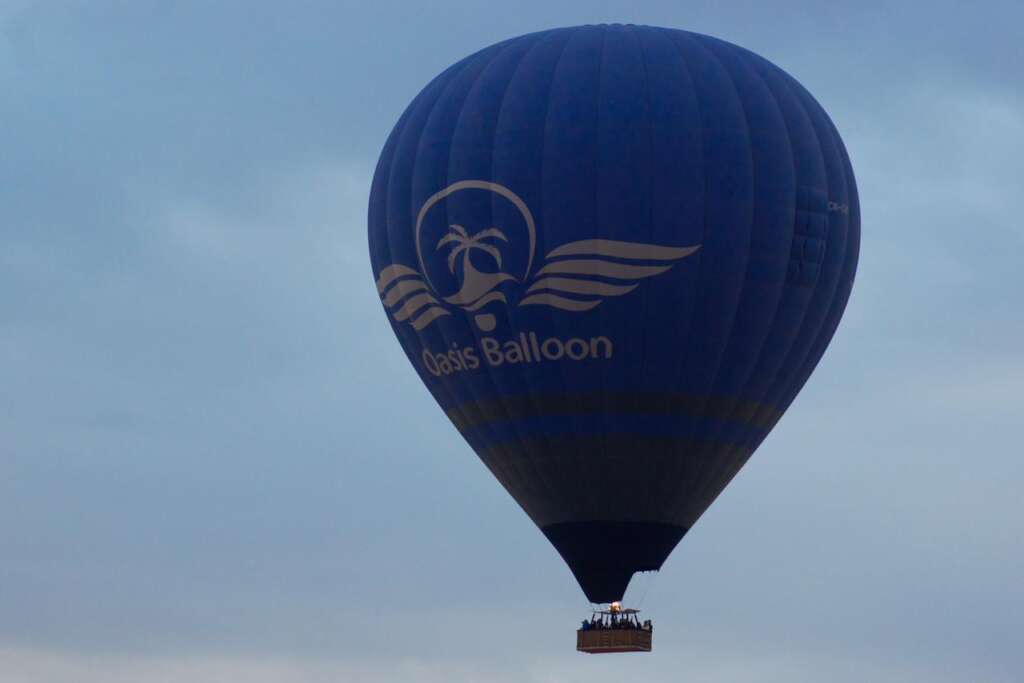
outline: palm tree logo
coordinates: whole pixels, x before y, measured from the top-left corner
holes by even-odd
[[[447,261],[449,271],[462,281],[458,292],[444,299],[448,303],[459,306],[468,311],[476,311],[494,301],[507,302],[504,294],[494,289],[503,282],[516,279],[514,277],[500,271],[502,264],[501,251],[491,242],[498,241],[508,243],[506,235],[496,227],[487,228],[471,235],[462,225],[450,224],[449,231],[437,242],[436,249],[440,250],[447,245],[450,249]],[[490,256],[498,267],[499,272],[481,272],[474,264],[471,256],[474,251],[480,251]],[[478,314],[473,318],[480,330],[489,331],[494,329],[496,322],[493,314]],[[461,269],[458,259],[461,255]]]
[[[515,281],[514,310],[537,308],[576,313],[590,311],[609,298],[623,296],[635,290],[641,281],[669,271],[681,260],[699,251],[702,245],[671,246],[614,239],[608,235],[573,241],[549,248],[538,268],[533,269],[538,237],[533,215],[523,199],[508,188],[488,180],[469,179],[458,181],[430,196],[419,209],[413,233],[419,269],[400,263],[386,264],[379,272],[376,285],[384,305],[396,323],[408,323],[417,333],[439,319],[452,315],[452,307],[458,307],[471,314],[477,327],[488,333],[496,328],[496,315],[478,312],[493,301],[509,305],[501,285],[509,281]],[[447,262],[449,271],[459,284],[459,291],[445,298],[434,285],[427,270],[421,241],[423,223],[433,206],[458,191],[489,191],[511,203],[522,217],[525,241],[520,255],[525,255],[525,266],[520,272],[517,259],[503,259],[502,246],[511,243],[503,230],[492,226],[471,235],[462,225],[449,224],[448,231],[436,242],[436,252],[448,247]],[[493,260],[496,273],[480,269]],[[501,271],[505,265],[516,270],[517,277]],[[512,326],[524,323],[511,315],[508,320]]]

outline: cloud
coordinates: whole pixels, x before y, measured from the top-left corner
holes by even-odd
[[[148,232],[156,225],[163,228],[168,239],[194,255],[218,260],[235,258],[238,267],[252,266],[254,258],[277,257],[281,265],[301,270],[308,268],[310,259],[319,256],[337,260],[349,267],[333,269],[346,277],[352,266],[366,267],[366,207],[372,168],[354,163],[315,162],[295,167],[271,168],[246,179],[245,191],[240,197],[237,189],[219,202],[216,195],[200,197],[189,194],[168,196],[163,186],[148,187],[138,184],[133,187],[138,231]],[[297,257],[290,261],[283,257]]]
[[[285,12],[249,3],[164,8],[0,2],[0,73],[4,74],[0,215],[0,520],[0,678],[16,683],[156,681],[592,681],[615,671],[649,681],[1010,681],[1022,669],[1017,638],[1024,561],[1018,512],[1021,366],[1019,156],[1024,129],[1015,78],[1019,8],[930,7],[927,22],[914,6],[842,4],[811,14],[802,6],[735,6],[698,12],[670,3],[488,7],[451,2],[443,13],[395,2]],[[861,273],[839,335],[792,412],[674,554],[647,602],[659,629],[652,657],[588,658],[572,652],[571,622],[587,610],[566,567],[440,414],[396,344],[378,300],[366,252],[366,201],[375,156],[403,106],[439,69],[488,42],[547,25],[628,18],[712,32],[758,50],[802,79],[834,116],[853,157],[865,210]]]
[[[121,656],[59,653],[55,651],[0,648],[0,666],[8,683],[69,683],[73,681],[95,681],[105,683],[178,683],[186,680],[198,683],[336,683],[343,680],[364,683],[393,683],[400,680],[427,683],[583,683],[615,672],[649,681],[695,680],[704,683],[788,683],[792,681],[828,679],[837,683],[917,683],[924,680],[940,683],[970,680],[972,671],[856,653],[802,650],[793,646],[767,651],[738,642],[733,649],[708,650],[695,647],[683,653],[594,658],[568,651],[561,657],[537,657],[525,652],[505,663],[409,658],[354,658],[347,660],[327,658],[274,656]],[[1010,683],[1011,672],[985,671],[986,680],[995,683]]]

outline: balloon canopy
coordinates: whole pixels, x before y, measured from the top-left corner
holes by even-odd
[[[479,457],[563,556],[591,602],[620,600],[634,571],[656,570],[769,433],[817,365],[838,324],[853,285],[859,246],[859,207],[852,169],[839,135],[821,106],[789,74],[745,49],[707,36],[663,28],[617,25],[564,28],[522,36],[485,48],[448,68],[427,85],[406,109],[385,144],[373,181],[369,209],[369,243],[375,282],[397,338],[428,389]]]

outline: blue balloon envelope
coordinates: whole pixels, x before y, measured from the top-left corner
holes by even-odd
[[[772,429],[820,360],[840,320],[852,287],[859,249],[859,208],[853,172],[839,135],[826,113],[803,87],[779,68],[747,50],[707,36],[663,28],[615,25],[558,29],[513,38],[471,55],[440,74],[409,105],[386,142],[375,173],[369,205],[369,245],[377,289],[403,350],[443,410],[486,465],[561,553],[592,603],[620,600],[634,571],[656,570]]]

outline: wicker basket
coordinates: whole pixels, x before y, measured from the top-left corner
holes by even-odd
[[[652,634],[651,630],[633,629],[579,629],[577,633],[577,651],[589,653],[650,652],[652,648]]]

